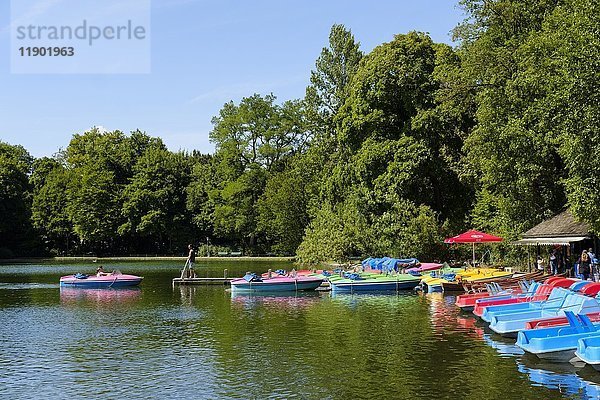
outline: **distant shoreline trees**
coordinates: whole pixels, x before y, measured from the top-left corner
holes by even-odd
[[[579,218],[600,231],[600,159],[597,155],[600,143],[600,37],[600,6],[591,0],[460,0],[468,18],[454,30],[457,47],[434,43],[426,33],[404,33],[364,54],[351,32],[342,25],[333,25],[328,44],[317,59],[304,98],[280,103],[273,94],[250,94],[237,103],[227,102],[215,118],[210,138],[216,149],[213,155],[169,151],[160,140],[138,130],[127,135],[119,131],[101,132],[95,129],[74,136],[66,149],[52,158],[33,159],[23,147],[0,142],[0,257],[93,252],[97,254],[180,253],[188,242],[205,243],[250,254],[296,254],[300,261],[311,263],[357,256],[416,256],[428,260],[447,257],[441,238],[471,227],[486,230],[510,239],[567,206]],[[509,257],[513,249],[500,247],[500,257]]]

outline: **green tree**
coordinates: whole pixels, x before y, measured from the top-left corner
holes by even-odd
[[[600,67],[600,39],[598,35],[600,24],[600,6],[596,1],[582,0],[567,0],[545,17],[541,31],[532,34],[523,47],[523,73],[519,80],[521,91],[535,94],[535,99],[526,103],[526,115],[535,115],[538,125],[549,132],[550,141],[555,146],[560,157],[560,165],[565,171],[561,176],[570,209],[577,217],[590,223],[596,232],[600,232],[600,196],[597,189],[600,184],[600,161],[596,154],[600,146],[600,83],[597,78]]]
[[[221,235],[246,248],[251,251],[255,251],[258,245],[257,234],[258,201],[264,189],[266,178],[266,172],[255,165],[233,180],[222,182],[218,191],[211,191],[214,201],[214,226],[216,235]]]
[[[96,251],[112,251],[117,244],[117,229],[122,223],[120,198],[122,193],[122,187],[116,183],[115,172],[98,165],[89,164],[78,168],[73,171],[73,179],[68,191],[69,196],[67,209],[70,219],[74,225],[74,230],[81,241],[86,243],[92,249]]]
[[[213,118],[214,128],[209,137],[217,146],[213,166],[215,170],[206,174],[201,169],[194,172],[199,181],[193,182],[188,192],[194,195],[192,202],[188,201],[188,209],[207,209],[195,201],[205,202],[213,211],[211,220],[216,235],[223,236],[253,251],[267,244],[264,237],[258,238],[258,202],[263,193],[267,180],[271,174],[284,169],[289,158],[304,151],[310,141],[310,133],[305,129],[304,104],[300,101],[289,101],[279,105],[275,103],[275,96],[269,95],[263,97],[256,94],[250,97],[244,98],[237,105],[232,102],[225,104],[217,117]],[[211,183],[216,183],[214,189],[206,186]],[[202,221],[208,220],[203,216]]]
[[[329,37],[329,47],[324,47],[315,64],[315,69],[311,71],[310,84],[306,90],[307,114],[315,130],[320,133],[320,139],[326,140],[333,136],[335,125],[333,119],[349,95],[349,86],[352,78],[358,68],[359,63],[363,56],[359,43],[355,41],[353,34],[341,24],[334,24],[331,29]]]
[[[339,209],[335,210],[330,204],[324,204],[317,212],[306,231],[306,237],[299,246],[297,250],[297,257],[302,263],[315,264],[330,260],[341,261],[352,255],[355,243],[348,230],[345,225],[353,220],[343,218]]]
[[[220,111],[218,116],[213,118],[212,122],[214,127],[210,134],[210,139],[216,146],[217,154],[221,155],[224,162],[228,164],[225,172],[236,174],[252,166],[257,166],[265,170],[270,171],[278,166],[284,157],[303,150],[307,146],[310,139],[305,128],[303,105],[302,101],[288,101],[280,105],[275,104],[276,97],[271,94],[263,97],[256,94],[250,97],[243,98],[238,106],[232,102],[226,103]]]
[[[393,41],[379,46],[363,58],[351,82],[347,99],[336,115],[338,151],[331,157],[334,161],[322,186],[322,197],[327,205],[326,211],[317,213],[298,252],[301,259],[312,260],[322,258],[321,252],[311,256],[310,251],[316,251],[317,245],[313,240],[323,240],[329,229],[332,238],[336,238],[334,254],[338,256],[359,255],[392,255],[396,256],[427,255],[432,258],[437,252],[442,222],[449,220],[455,222],[464,216],[457,210],[467,210],[469,202],[464,200],[468,191],[459,181],[457,172],[453,165],[461,156],[462,137],[468,125],[467,110],[454,107],[442,92],[446,69],[455,68],[459,61],[448,46],[435,44],[426,35],[414,32],[405,35],[397,35]],[[328,226],[333,219],[332,214],[337,214],[338,227]]]
[[[133,173],[132,169],[138,159],[148,148],[153,147],[166,148],[160,138],[153,138],[138,130],[133,131],[129,137],[119,130],[104,132],[96,128],[92,129],[81,134],[74,134],[65,152],[65,160],[71,168],[85,167],[90,164],[102,165],[106,169],[114,172],[114,176],[116,184],[126,184]]]
[[[369,189],[377,184],[396,188],[402,197],[428,205],[444,218],[459,219],[468,204],[463,200],[467,189],[459,182],[457,171],[453,166],[461,157],[462,138],[468,126],[464,110],[455,110],[443,96],[444,78],[443,69],[455,66],[458,61],[448,46],[433,43],[426,35],[413,32],[406,35],[397,35],[394,41],[377,47],[364,58],[352,84],[350,97],[337,116],[339,124],[338,137],[342,150],[348,158],[341,163],[340,187],[348,187],[346,168],[360,169],[358,181],[366,183]],[[414,179],[411,183],[405,181],[404,177],[390,171],[397,163],[410,162],[421,164],[410,177]]]
[[[14,146],[0,141],[0,258],[16,255],[25,255],[32,251],[35,245],[32,228],[30,221],[31,189],[28,178],[32,165],[33,159],[22,146]]]
[[[591,223],[595,230],[599,229],[596,190],[600,168],[593,154],[600,141],[598,133],[598,100],[600,91],[597,80],[598,58],[600,47],[597,33],[600,20],[597,2],[581,0],[489,1],[467,0],[461,2],[468,14],[468,19],[455,30],[455,36],[462,41],[458,52],[461,58],[461,68],[454,73],[453,93],[473,94],[475,101],[474,128],[465,141],[462,177],[473,185],[476,192],[471,221],[477,227],[494,231],[508,238],[514,237],[568,205],[577,217]]]
[[[191,158],[182,153],[173,153],[161,147],[150,147],[138,158],[133,170],[134,174],[130,182],[124,190],[122,212],[126,220],[118,229],[119,234],[143,238],[147,246],[146,251],[166,251],[171,252],[176,248],[183,248],[187,242],[191,242],[194,237],[194,231],[192,223],[186,209],[186,189],[190,182],[191,168]]]
[[[259,212],[257,229],[265,235],[267,241],[273,243],[273,250],[279,253],[294,254],[303,238],[305,229],[310,221],[308,212],[310,192],[307,187],[308,183],[302,173],[301,166],[289,168],[282,172],[272,175],[266,184],[264,192],[259,200],[258,207]]]
[[[312,139],[308,148],[288,159],[283,170],[274,173],[268,178],[265,190],[259,202],[259,219],[258,228],[276,252],[293,253],[301,242],[310,220],[319,213],[322,194],[321,186],[326,179],[328,171],[335,165],[336,150],[334,117],[348,97],[350,84],[363,55],[351,32],[342,25],[333,25],[329,37],[328,47],[323,48],[315,64],[315,69],[311,71],[310,84],[307,88],[304,101],[305,129],[310,135]]]
[[[66,254],[73,245],[72,241],[74,236],[73,227],[67,211],[68,207],[68,191],[70,186],[71,174],[58,159],[44,157],[35,160],[30,178],[33,188],[32,214],[31,219],[34,227],[40,236],[47,250],[54,254]]]
[[[133,176],[133,170],[139,158],[150,148],[166,148],[160,139],[153,138],[139,131],[135,131],[128,137],[122,131],[102,132],[95,128],[80,135],[74,135],[65,152],[65,160],[73,176],[68,192],[68,212],[75,232],[84,245],[93,250],[114,252],[127,251],[128,240],[122,240],[117,233],[119,228],[127,222],[122,212],[124,199],[123,193]]]
[[[203,237],[214,236],[214,199],[218,197],[218,191],[219,181],[217,173],[217,167],[219,163],[216,157],[208,154],[198,158],[194,165],[191,173],[190,182],[186,190],[186,208],[191,215],[192,221]]]

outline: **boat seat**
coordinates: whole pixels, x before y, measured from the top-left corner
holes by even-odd
[[[565,317],[566,317],[569,324],[569,332],[573,329],[575,329],[577,333],[583,331],[583,326],[581,320],[571,311],[565,311]],[[558,330],[558,334],[561,335],[562,332],[565,332],[565,328],[563,328]]]
[[[565,300],[560,308],[567,310],[574,311],[579,305],[580,307],[584,299],[582,295],[575,294],[571,294],[565,298]]]
[[[593,324],[588,316],[584,314],[579,314],[578,317],[580,320],[583,326],[591,330],[597,330],[598,328]]]
[[[597,295],[600,291],[600,283],[596,282],[590,282],[589,284],[584,287],[581,291],[581,293],[592,297]]]
[[[547,299],[553,288],[549,285],[545,284],[541,284],[537,289],[535,293],[526,297],[531,298],[532,301],[539,301]]]
[[[574,282],[578,281],[579,280],[568,278],[561,278],[548,283],[555,287],[569,288]]]
[[[569,323],[569,328],[563,328],[558,330],[559,337],[562,333],[567,334],[572,334],[572,328],[578,333],[589,332],[593,332],[597,331],[600,327],[595,326],[587,316],[583,314],[579,314],[577,315],[571,311],[565,311],[565,316]]]
[[[527,291],[528,294],[531,295],[535,294],[542,286],[542,284],[536,282],[530,286],[529,287]]]
[[[579,282],[575,282],[569,286],[569,289],[575,292],[579,292],[588,285],[593,282],[587,281],[577,281]]]

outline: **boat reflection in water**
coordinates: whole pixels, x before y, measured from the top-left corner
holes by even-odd
[[[258,307],[262,307],[281,310],[282,309],[295,309],[307,307],[318,302],[321,297],[320,292],[275,292],[271,293],[265,292],[260,293],[231,291],[231,303],[233,307],[240,307],[246,309],[252,309]]]
[[[416,295],[411,291],[379,291],[369,291],[371,292],[345,293],[328,292],[332,302],[342,304],[350,309],[356,309],[360,306],[391,310],[402,306],[403,301],[410,303]]]
[[[484,334],[483,339],[489,346],[493,348],[503,357],[514,358],[519,372],[526,374],[529,380],[535,385],[542,386],[550,389],[557,390],[564,395],[579,399],[600,399],[600,375],[590,367],[584,367],[585,363],[554,363],[541,360],[536,357],[527,354],[515,344],[513,340],[494,334]]]
[[[541,364],[522,360],[517,362],[518,370],[527,375],[530,381],[537,385],[557,390],[564,395],[584,399],[596,399],[600,398],[600,386],[598,383],[598,377],[591,368],[587,367],[583,368],[566,363],[545,363]]]
[[[133,288],[98,289],[70,288],[72,287],[60,287],[60,297],[61,303],[69,304],[70,303],[85,302],[108,303],[120,303],[137,301],[140,297],[141,293],[141,289],[137,287]]]
[[[535,357],[525,354],[523,350],[514,344],[510,339],[502,338],[498,335],[484,334],[484,341],[496,350],[503,357],[514,357],[516,362],[518,371],[527,375],[528,379],[535,385],[557,390],[564,395],[579,399],[600,399],[600,377],[591,367],[584,367],[584,363],[557,363],[545,362]]]
[[[592,368],[582,363],[557,363],[545,362],[535,357],[527,355],[520,347],[516,346],[514,339],[505,338],[493,333],[488,333],[473,315],[463,313],[453,304],[454,296],[447,296],[436,294],[427,294],[431,316],[431,320],[434,330],[453,331],[462,331],[470,337],[482,340],[489,346],[497,351],[502,358],[514,358],[518,371],[526,375],[533,385],[541,386],[558,391],[563,395],[578,399],[600,399],[600,375]]]
[[[525,352],[519,347],[515,344],[515,340],[510,338],[505,338],[495,334],[487,333],[482,336],[482,337],[486,344],[497,351],[501,357],[507,358],[523,356]]]
[[[458,308],[454,306],[455,296],[449,296],[442,293],[428,293],[424,295],[429,303],[430,317],[430,321],[433,329],[438,336],[442,336],[446,334],[457,333],[463,334],[476,339],[481,339],[484,334],[484,329],[477,325],[476,319],[465,314]]]

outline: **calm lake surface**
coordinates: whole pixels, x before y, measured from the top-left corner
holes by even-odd
[[[454,307],[454,296],[405,294],[397,295],[353,295],[333,296],[329,293],[293,294],[278,296],[234,295],[221,286],[172,287],[171,279],[177,276],[180,267],[173,262],[104,263],[106,270],[116,269],[146,277],[141,287],[134,290],[107,290],[59,289],[59,276],[77,272],[94,272],[96,264],[0,265],[0,398],[116,398],[354,399],[556,399],[560,398],[595,399],[600,397],[600,374],[588,367],[542,363],[526,356],[509,341],[489,333],[471,317]],[[270,268],[291,268],[291,264],[238,262],[213,262],[197,267],[201,276],[222,276],[224,267],[237,276],[248,270],[262,272]]]

